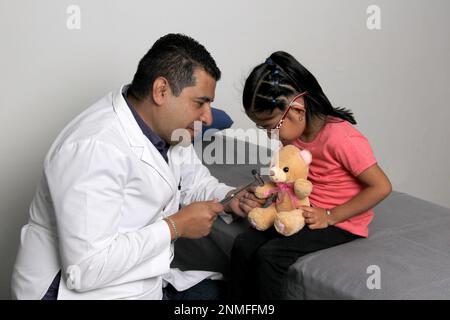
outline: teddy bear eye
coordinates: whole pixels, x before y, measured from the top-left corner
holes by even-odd
[[[284,166],[283,171],[287,173],[289,171],[289,167],[285,167]]]

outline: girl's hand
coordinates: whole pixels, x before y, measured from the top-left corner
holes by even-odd
[[[254,193],[255,191],[255,187],[249,187],[247,190],[243,191],[236,196],[229,204],[225,206],[225,212],[232,212],[241,217],[246,217],[250,211],[254,208],[262,207],[266,201],[265,199],[260,199],[256,197]],[[233,189],[230,193],[234,191]]]
[[[320,229],[327,228],[329,224],[329,218],[327,214],[325,209],[316,207],[302,206],[301,209],[303,209],[303,215],[305,219],[305,223],[307,224],[310,229]]]

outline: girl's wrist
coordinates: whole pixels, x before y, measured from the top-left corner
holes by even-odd
[[[330,209],[325,209],[325,211],[327,219],[327,225],[329,226],[333,226],[335,223],[334,218],[331,207]]]

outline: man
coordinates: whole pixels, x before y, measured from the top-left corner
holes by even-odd
[[[171,288],[182,290],[202,284],[202,280],[214,276],[211,272],[183,272],[169,267],[173,256],[173,241],[179,237],[200,238],[208,234],[217,215],[225,211],[244,217],[251,208],[262,205],[249,193],[225,206],[217,202],[231,192],[232,188],[218,182],[199,161],[192,145],[182,145],[171,138],[176,130],[185,129],[193,139],[195,120],[211,125],[211,103],[214,99],[216,82],[220,79],[220,72],[213,59],[203,46],[191,38],[178,34],[169,34],[159,39],[141,60],[131,85],[121,87],[118,92],[109,94],[79,115],[61,132],[45,158],[44,174],[30,208],[29,222],[22,230],[20,246],[12,278],[13,299],[163,299],[163,285],[170,283]]]

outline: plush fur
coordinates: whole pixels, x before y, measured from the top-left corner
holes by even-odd
[[[293,145],[288,145],[281,148],[272,160],[272,164],[269,172],[270,182],[266,182],[263,186],[257,187],[255,194],[259,199],[265,199],[277,193],[277,201],[266,208],[255,208],[250,211],[248,218],[251,224],[257,229],[262,231],[267,229],[274,225],[275,229],[282,235],[289,236],[296,233],[304,227],[305,221],[303,215],[303,211],[300,207],[310,205],[308,196],[311,194],[312,188],[311,182],[307,180],[309,165],[312,161],[312,157],[310,152],[306,150],[302,151]]]

